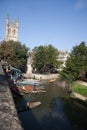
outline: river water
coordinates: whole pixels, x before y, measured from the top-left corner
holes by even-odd
[[[24,104],[27,101],[41,101],[41,105],[37,107],[27,111],[18,113],[19,117],[20,121],[21,120],[24,130],[85,130],[87,129],[86,124],[87,118],[86,113],[87,115],[87,108],[84,106],[83,105],[81,106],[81,104],[75,100],[70,99],[70,98],[67,92],[63,89],[57,85],[57,83],[53,84],[45,84],[46,93],[30,94],[26,94],[25,96],[21,97],[19,96],[15,98],[14,99],[16,105]],[[79,113],[80,115],[79,111],[80,109],[80,112],[83,111],[83,116],[80,117],[76,114]],[[80,121],[81,123],[82,118],[84,118],[85,115],[85,122],[81,124]],[[79,109],[77,113],[77,111],[78,107]],[[82,108],[81,108],[82,106],[84,107]],[[77,102],[77,107],[76,105]],[[80,105],[78,105],[79,103]],[[74,107],[75,105],[75,109]],[[79,118],[79,122],[78,120]]]

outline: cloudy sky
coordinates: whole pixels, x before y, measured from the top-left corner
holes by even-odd
[[[25,43],[27,47],[31,48],[31,49],[35,47],[36,46],[48,44],[51,44],[59,50],[66,50],[71,51],[72,47],[76,45],[83,41],[85,41],[87,44],[87,0],[0,0],[0,41],[4,39],[5,37],[5,20],[7,15],[8,15],[11,22],[14,18],[14,20],[19,19],[19,40],[21,43]]]

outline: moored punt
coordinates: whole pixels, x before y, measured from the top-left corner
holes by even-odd
[[[44,93],[47,91],[43,90],[38,89],[40,90],[35,90],[31,91],[31,93],[35,93],[35,94],[43,92]]]
[[[30,108],[33,108],[42,104],[40,103],[42,102],[38,101],[36,102],[27,102],[27,106]]]
[[[44,90],[46,88],[44,86],[40,85],[35,87],[37,88],[36,89],[40,90]]]
[[[17,83],[19,85],[24,85],[22,86],[31,85],[41,85],[41,82],[38,80],[30,79],[26,79],[20,82],[19,80]]]
[[[26,89],[26,87],[23,87],[23,88],[21,87],[18,88],[18,91],[24,93],[24,94],[28,94],[28,93],[40,93],[40,92],[46,92],[44,89],[41,89],[40,88],[38,89],[38,88],[34,89],[34,88]],[[24,88],[24,89],[23,89]]]
[[[45,90],[39,90],[41,89],[37,90],[39,93],[41,92],[45,93],[47,91]]]
[[[34,86],[17,86],[18,91],[19,91],[23,93],[28,93],[34,90]]]
[[[42,92],[38,90],[44,90],[45,89],[43,85],[42,86],[41,82],[38,81],[40,80],[36,80],[30,79],[31,80],[27,79],[23,81],[17,81],[16,83],[16,87],[18,91],[23,93],[26,94],[32,92],[33,93],[35,93]]]
[[[40,83],[42,81],[35,79],[23,79],[23,81],[29,82],[32,83],[30,82],[35,83]]]
[[[30,92],[36,94],[39,92],[37,90],[33,90],[33,91]]]
[[[24,96],[24,93],[22,92],[17,92],[19,95]]]
[[[56,79],[52,79],[48,82],[52,83],[56,81]]]
[[[19,91],[17,87],[12,87],[10,88],[11,90],[12,91],[17,94],[23,96],[24,95],[21,89]]]
[[[43,85],[35,83],[36,84],[27,84],[26,82],[26,84],[23,82],[22,82],[18,84],[17,82],[17,89],[20,91],[26,90],[27,91],[40,90],[41,90],[45,89]],[[21,85],[21,83],[22,83],[22,84]]]
[[[10,88],[16,93],[20,95],[24,95],[30,93],[35,93],[46,92],[44,86],[42,85],[36,85],[38,84],[32,85],[24,85],[26,86],[22,85],[15,84],[15,86]]]
[[[38,101],[36,102],[27,102],[27,104],[22,106],[17,107],[17,111],[20,112],[26,111],[36,107],[42,104],[40,103],[42,102]]]

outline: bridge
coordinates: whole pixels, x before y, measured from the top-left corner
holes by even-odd
[[[15,106],[14,102],[9,86],[8,82],[3,71],[1,64],[0,65],[0,130],[23,130],[22,126],[21,125],[21,121],[19,120],[17,112]]]

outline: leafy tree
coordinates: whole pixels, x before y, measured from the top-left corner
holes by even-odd
[[[4,60],[5,62],[6,60],[8,64],[10,64],[15,67],[20,68],[22,70],[24,70],[26,65],[27,59],[26,55],[28,50],[28,49],[24,44],[23,46],[20,42],[8,41],[9,42],[4,41],[3,42],[0,46],[0,58]]]
[[[43,46],[35,47],[33,50],[33,60],[32,65],[34,69],[36,69],[37,72],[41,73],[45,73],[46,71],[46,73],[50,72],[51,74],[51,70],[56,69],[54,68],[58,68],[58,63],[57,59],[58,55],[58,50],[51,45],[47,45]]]
[[[76,58],[74,58],[75,60],[76,68],[78,71],[78,77],[76,78],[83,78],[84,79],[86,75],[87,71],[87,47],[85,43],[86,42],[81,42],[83,43],[79,43],[81,44],[75,47],[74,48],[71,54],[72,54],[72,56]]]
[[[86,42],[81,42],[80,45],[75,45],[77,46],[73,47],[73,49],[71,53],[69,58],[67,59],[66,66],[61,72],[61,74],[60,72],[61,78],[62,78],[68,82],[70,84],[72,84],[72,82],[80,78],[84,79],[85,77],[86,79],[87,67],[87,47],[85,43]]]

